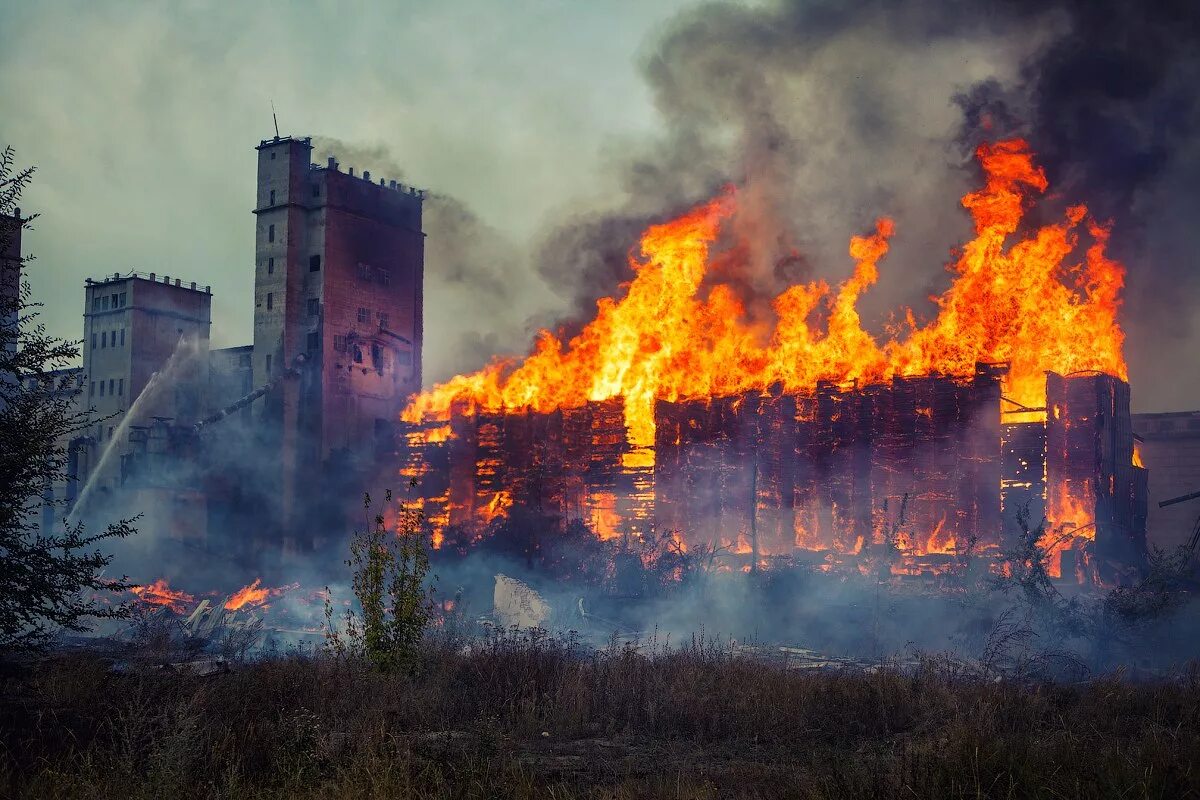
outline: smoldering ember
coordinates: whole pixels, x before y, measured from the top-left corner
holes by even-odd
[[[1044,8],[787,0],[628,13],[652,35],[640,59],[659,133],[605,121],[603,154],[562,174],[523,175],[523,149],[551,161],[563,138],[520,144],[540,114],[591,120],[597,110],[551,109],[504,72],[473,78],[496,95],[482,109],[417,94],[357,126],[275,105],[204,146],[153,137],[164,157],[153,170],[113,168],[140,122],[100,123],[103,157],[77,143],[39,150],[40,127],[20,121],[0,159],[0,794],[55,797],[1180,797],[1200,792],[1200,373],[1194,331],[1198,287],[1179,261],[1193,258],[1200,18],[1195,8],[1062,0]],[[75,148],[112,175],[111,207],[130,194],[125,227],[71,213],[81,206],[55,172]],[[166,11],[146,23],[194,58],[227,22]],[[324,102],[356,90],[278,72],[280,105]],[[214,202],[243,206],[211,229],[153,230]],[[528,19],[522,46],[548,54],[564,46]],[[459,30],[468,10],[423,11],[432,30]],[[67,264],[84,240],[96,240],[75,284]],[[38,105],[0,78],[0,104]],[[345,64],[387,61],[363,42]],[[618,31],[573,9],[568,44],[584,22]],[[41,12],[12,13],[34,39]]]

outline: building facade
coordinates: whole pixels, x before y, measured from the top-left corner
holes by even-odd
[[[122,457],[128,453],[131,430],[148,424],[155,417],[186,425],[204,414],[211,316],[211,289],[153,273],[117,274],[86,281],[84,307],[82,405],[91,410],[94,422],[81,443],[77,443],[79,472],[97,489],[110,491],[120,485]]]
[[[422,192],[390,181],[373,182],[369,172],[342,171],[334,159],[322,166],[312,165],[310,139],[286,137],[263,141],[258,145],[253,382],[258,387],[288,373],[257,410],[265,446],[273,452],[279,490],[273,522],[282,529],[285,549],[308,550],[313,541],[302,533],[305,501],[330,484],[325,478],[334,465],[391,449],[393,425],[407,398],[420,388],[423,286]]]

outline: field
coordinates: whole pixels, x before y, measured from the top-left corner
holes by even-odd
[[[946,659],[924,659],[919,665],[850,671],[789,670],[737,656],[725,645],[697,640],[680,647],[586,649],[571,641],[536,635],[509,635],[470,647],[430,644],[415,674],[379,674],[361,665],[315,653],[280,653],[233,665],[229,671],[200,677],[141,666],[114,671],[112,659],[83,651],[6,665],[3,678],[0,795],[16,797],[93,798],[580,798],[838,798],[919,797],[1173,798],[1200,795],[1200,672],[1190,669],[1150,682],[1128,680],[1121,672],[1075,684],[980,679]]]

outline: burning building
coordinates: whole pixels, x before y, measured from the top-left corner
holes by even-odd
[[[711,262],[739,207],[734,189],[645,235],[623,296],[600,299],[596,317],[568,343],[545,331],[523,363],[500,361],[423,393],[405,411],[403,474],[413,479],[437,541],[445,526],[479,528],[519,503],[587,522],[599,537],[656,535],[669,530],[683,548],[700,545],[748,555],[750,568],[773,556],[814,558],[830,566],[887,551],[895,571],[938,571],[956,558],[1001,552],[1020,518],[1045,519],[1051,573],[1078,580],[1115,578],[1139,564],[1145,547],[1146,472],[1134,460],[1122,332],[1116,320],[1124,269],[1104,255],[1108,232],[1079,205],[1067,208],[1062,223],[1045,225],[1016,239],[1027,206],[1048,185],[1024,143],[1014,140],[979,148],[986,185],[962,200],[975,222],[976,238],[962,248],[935,318],[922,325],[911,312],[884,343],[863,329],[856,307],[859,296],[875,282],[894,227],[887,218],[849,244],[855,273],[835,289],[821,282],[789,287],[774,299],[774,328],[749,323],[737,290]],[[1084,234],[1090,241],[1077,262],[1070,260]]]

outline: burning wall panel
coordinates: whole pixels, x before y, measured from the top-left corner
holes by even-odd
[[[1063,497],[1081,495],[1095,526],[1069,519],[1073,528],[1096,530],[1110,559],[1126,563],[1137,559],[1139,519],[1144,520],[1144,473],[1133,467],[1127,383],[1108,376],[1049,377],[1050,419],[1044,423],[1001,424],[1001,388],[1005,367],[981,364],[971,377],[922,376],[898,378],[864,387],[820,383],[812,395],[788,395],[779,390],[656,404],[654,447],[631,446],[620,398],[547,413],[455,413],[447,429],[452,441],[429,444],[427,458],[443,463],[450,522],[479,528],[518,504],[565,520],[582,519],[602,538],[678,531],[683,544],[722,547],[756,558],[815,551],[837,562],[878,548],[893,534],[906,572],[940,571],[966,550],[995,555],[1005,547],[1003,513],[1049,492],[1051,509]],[[1055,561],[1082,547],[1073,545],[1057,549]],[[1141,517],[1137,497],[1142,486]]]

